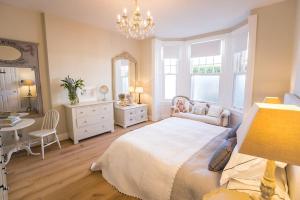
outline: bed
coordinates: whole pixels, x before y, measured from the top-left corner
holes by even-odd
[[[165,200],[170,199],[174,200],[187,199],[201,199],[203,195],[220,186],[220,181],[221,173],[217,172],[212,172],[208,170],[208,163],[214,151],[227,135],[229,129],[187,119],[172,117],[130,132],[115,140],[103,155],[91,165],[91,171],[101,170],[104,178],[112,185],[122,193],[145,200]],[[300,172],[299,167],[289,166],[286,168],[290,195],[292,200],[300,200],[300,195],[297,186],[299,187]],[[292,101],[286,101],[288,104]]]

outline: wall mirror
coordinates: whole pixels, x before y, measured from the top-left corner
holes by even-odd
[[[125,52],[119,55],[118,55],[112,59],[112,69],[113,75],[112,80],[113,84],[113,96],[114,100],[119,100],[118,95],[122,93],[124,94],[128,94],[130,93],[130,89],[134,89],[136,85],[137,69],[137,62],[129,53]]]
[[[25,112],[31,115],[43,114],[43,110],[41,88],[39,72],[38,53],[38,46],[34,43],[18,41],[0,38],[0,112],[18,112],[16,113]]]

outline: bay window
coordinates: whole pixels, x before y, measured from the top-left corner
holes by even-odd
[[[217,40],[215,41],[211,41],[203,43],[196,43],[191,45],[190,50],[191,54],[190,58],[191,88],[191,97],[193,100],[197,100],[211,102],[218,102],[219,98],[219,89],[221,69],[222,62],[221,47],[221,40]]]

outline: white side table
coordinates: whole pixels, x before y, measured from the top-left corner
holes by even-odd
[[[145,104],[134,104],[127,106],[121,106],[117,104],[114,105],[115,123],[118,125],[123,126],[121,127],[126,128],[129,126],[144,122],[148,120],[147,107],[147,105]]]
[[[9,132],[14,132],[14,136],[15,142],[14,147],[8,151],[7,156],[5,163],[6,166],[8,162],[9,162],[13,153],[23,150],[25,150],[31,155],[41,155],[38,153],[33,153],[30,148],[29,145],[20,140],[20,138],[18,134],[18,130],[20,130],[30,126],[35,123],[35,120],[33,119],[21,119],[23,120],[15,125],[16,126],[10,127],[0,128],[0,133]]]

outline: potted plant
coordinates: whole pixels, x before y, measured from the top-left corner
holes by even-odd
[[[68,90],[68,94],[69,100],[71,105],[74,105],[79,103],[79,99],[77,93],[77,89],[83,89],[84,85],[84,81],[81,79],[76,80],[72,78],[68,75],[64,80],[60,80],[64,83],[61,84],[61,86]]]

